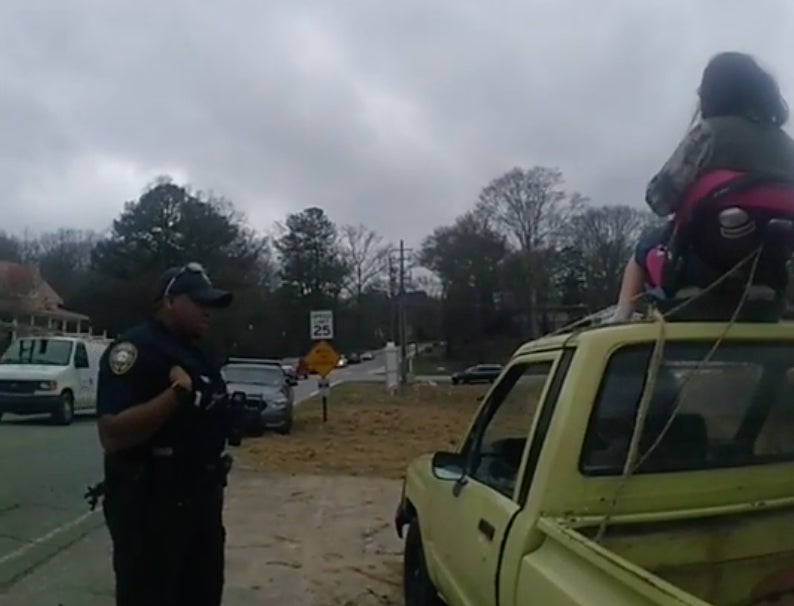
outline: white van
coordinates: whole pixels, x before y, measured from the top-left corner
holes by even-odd
[[[24,415],[49,413],[54,422],[63,425],[69,425],[77,412],[95,413],[99,359],[111,341],[87,336],[37,336],[17,338],[0,357],[0,417],[5,413]]]

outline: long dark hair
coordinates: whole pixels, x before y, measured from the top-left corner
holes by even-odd
[[[752,56],[737,52],[723,52],[713,57],[704,70],[701,83],[698,92],[700,100],[699,115],[704,119],[722,116],[740,116],[779,126],[785,124],[789,116],[788,106],[780,91],[776,80],[758,64]]]

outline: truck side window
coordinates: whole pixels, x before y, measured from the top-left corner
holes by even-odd
[[[791,391],[794,375],[794,349],[787,343],[760,343],[747,341],[723,343],[708,361],[703,361],[713,344],[705,342],[676,342],[665,345],[663,363],[656,381],[640,442],[636,473],[666,473],[767,464],[794,460],[794,445],[790,437],[794,432],[794,398]],[[579,470],[585,475],[622,475],[653,345],[649,345],[625,346],[611,356],[603,375],[582,448]]]
[[[78,343],[75,351],[74,362],[76,368],[89,368],[89,363],[87,353],[84,343]]]
[[[521,460],[532,425],[535,412],[552,368],[552,361],[527,364],[517,364],[512,366],[493,390],[477,424],[468,455],[470,477],[511,498],[515,488]]]

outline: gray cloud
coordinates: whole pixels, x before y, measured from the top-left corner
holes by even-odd
[[[779,76],[784,92],[794,89],[794,76],[786,72],[792,16],[786,0],[766,1],[764,15],[742,0],[603,0],[596,2],[570,0],[486,3],[479,0],[379,2],[364,0],[264,3],[236,0],[225,3],[77,0],[65,2],[7,0],[0,8],[0,178],[5,230],[48,229],[62,225],[102,228],[157,174],[166,173],[229,196],[260,230],[286,214],[309,205],[322,205],[337,222],[366,222],[392,240],[404,237],[414,244],[435,225],[449,221],[471,204],[486,181],[515,165],[559,165],[571,186],[601,203],[641,203],[645,183],[686,129],[700,72],[709,55],[727,48],[752,51]]]

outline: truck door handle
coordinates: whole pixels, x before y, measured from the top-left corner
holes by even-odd
[[[495,532],[494,526],[485,520],[481,518],[478,524],[478,528],[479,532],[483,534],[489,542],[493,539]]]
[[[468,482],[468,478],[464,475],[456,481],[453,485],[452,489],[452,493],[454,497],[458,497],[461,493],[464,487]]]

